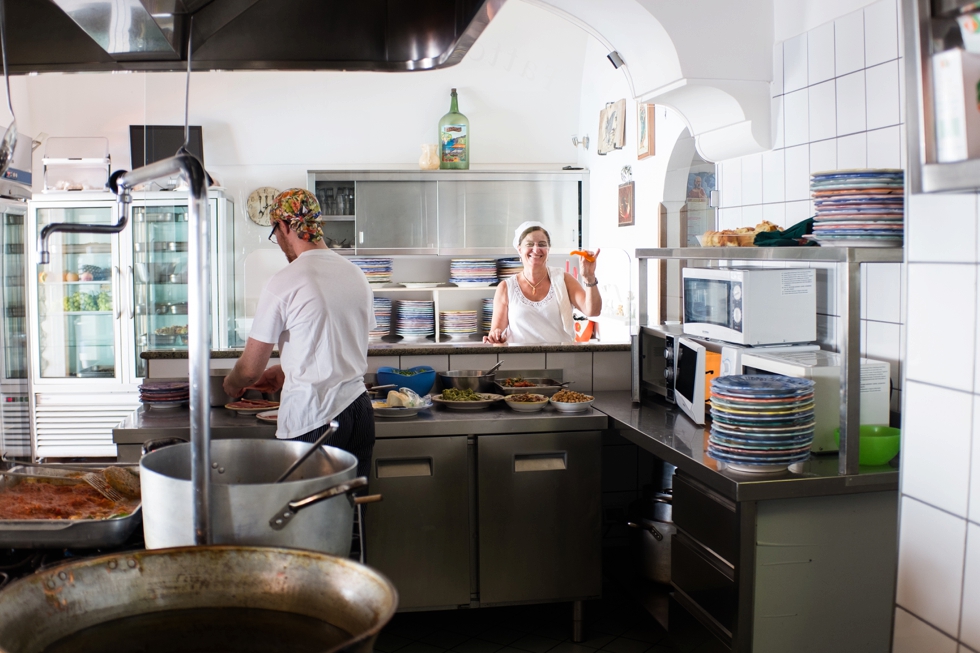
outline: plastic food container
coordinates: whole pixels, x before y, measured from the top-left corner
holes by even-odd
[[[377,372],[377,385],[383,385],[393,384],[398,388],[407,387],[420,396],[428,394],[435,383],[436,373],[433,367],[427,366],[419,366],[407,369],[417,373],[410,375],[398,374],[399,368],[387,367],[380,367]]]
[[[872,466],[887,464],[900,450],[900,429],[882,425],[861,425],[859,433],[859,464]],[[838,447],[840,442],[840,431],[838,427],[835,431],[835,437]]]

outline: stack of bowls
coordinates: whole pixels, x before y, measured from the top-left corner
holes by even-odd
[[[707,455],[726,464],[732,470],[746,472],[776,472],[786,470],[789,465],[808,460],[815,429],[814,402],[814,384],[813,380],[770,375],[732,375],[711,380],[711,428]]]

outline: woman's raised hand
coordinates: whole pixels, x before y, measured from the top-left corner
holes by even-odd
[[[596,261],[601,250],[597,249],[594,253],[590,251],[583,251],[577,250],[573,253],[579,254],[582,260],[580,267],[580,278],[588,282],[595,280]]]

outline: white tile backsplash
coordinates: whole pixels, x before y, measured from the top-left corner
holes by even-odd
[[[448,355],[405,355],[400,357],[399,367],[403,369],[407,369],[418,366],[427,365],[439,372],[450,370]]]
[[[781,42],[773,45],[773,74],[770,88],[772,98],[783,94],[783,43]]]
[[[631,363],[630,352],[593,352],[593,391],[598,392],[603,391],[630,390],[630,383]]]
[[[809,31],[807,35],[808,61],[808,85],[813,85],[833,78],[835,74],[834,23],[827,23]]]
[[[784,94],[804,88],[808,85],[807,40],[807,34],[805,33],[783,42],[784,90]]]
[[[449,358],[449,369],[456,370],[484,370],[488,369],[497,363],[497,354],[451,354]]]
[[[867,124],[867,129],[871,130],[899,124],[899,113],[898,60],[866,68]]]
[[[902,271],[902,264],[894,263],[864,264],[865,278],[865,306],[864,318],[871,320],[895,323],[902,323],[900,308],[902,289],[901,285]]]
[[[861,132],[847,136],[837,138],[838,165],[842,169],[860,169],[868,166],[868,145],[866,132]]]
[[[762,205],[762,213],[763,219],[784,228],[792,225],[787,223],[786,212],[786,205],[783,203],[768,203]]]
[[[918,262],[957,262],[968,263],[977,261],[978,240],[977,217],[977,194],[956,193],[952,194],[916,194],[908,197],[909,209],[906,223],[908,260]]]
[[[367,371],[370,373],[376,373],[380,367],[393,367],[398,368],[400,363],[399,360],[399,356],[367,356]]]
[[[785,202],[786,226],[792,226],[812,216],[809,201]]]
[[[504,361],[498,370],[529,370],[546,369],[546,357],[544,353],[510,353],[502,352],[497,355],[498,361]]]
[[[864,17],[863,11],[859,10],[834,20],[835,30],[835,45],[836,75],[841,76],[865,68]]]
[[[809,147],[810,152],[810,173],[823,172],[837,169],[837,148],[835,139],[832,139],[811,143]]]
[[[980,525],[968,523],[961,621],[961,629],[959,637],[962,642],[976,649],[980,649]]]
[[[787,147],[803,144],[809,142],[809,123],[808,90],[804,88],[784,95],[785,129],[785,143]]]
[[[762,154],[760,153],[741,158],[742,166],[742,205],[762,204],[763,187]]]
[[[868,162],[868,168],[902,168],[900,140],[900,132],[904,126],[895,125],[895,126],[879,129],[867,132]]]
[[[895,614],[893,647],[891,653],[956,653],[957,642],[902,608],[896,608]]]
[[[741,193],[742,189],[741,178],[741,159],[732,159],[724,162],[720,164],[721,172],[721,206],[727,207],[734,206],[739,206],[742,204]]]
[[[974,397],[970,394],[909,381],[904,389],[906,410],[903,416],[901,493],[966,518],[970,467],[970,449],[973,420]],[[943,483],[936,483],[935,478],[943,478]]]
[[[809,176],[810,172],[809,149],[808,145],[786,148],[785,154],[786,201],[809,200]]]
[[[816,141],[834,138],[836,134],[836,86],[834,80],[829,80],[808,88],[809,98],[809,141]]]
[[[781,202],[785,201],[785,156],[783,150],[773,150],[762,153],[762,202],[767,203]]]
[[[837,117],[837,132],[839,136],[865,131],[867,127],[865,93],[865,71],[861,70],[836,79]]]
[[[774,149],[783,148],[785,145],[785,137],[784,95],[772,99],[771,104],[771,123],[770,125],[772,137],[772,146]]]
[[[901,524],[899,540],[899,564],[896,599],[898,605],[950,634],[958,632],[966,530],[965,521],[904,495],[901,499]]]
[[[546,356],[546,369],[552,370],[557,369],[563,370],[563,381],[572,381],[571,388],[578,392],[589,393],[593,392],[593,352],[587,352],[580,353],[574,352],[548,352]]]
[[[895,0],[880,0],[875,3],[864,8],[865,50],[865,65],[869,67],[898,58],[898,8]]]
[[[974,323],[976,316],[976,270],[974,266],[956,265],[914,264],[909,267],[907,296],[909,301],[906,373],[909,380],[915,380],[969,392],[973,391]],[[936,355],[937,338],[955,348],[957,364],[949,364],[949,357]]]

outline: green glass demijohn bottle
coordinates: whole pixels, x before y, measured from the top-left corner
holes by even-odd
[[[469,169],[469,120],[462,114],[458,112],[457,90],[453,87],[451,95],[451,107],[449,113],[443,116],[439,123],[440,169]]]

